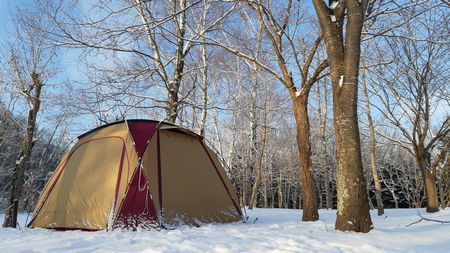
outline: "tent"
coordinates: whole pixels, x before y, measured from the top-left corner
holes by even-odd
[[[78,137],[78,141],[62,159],[44,188],[38,200],[31,220],[28,226],[66,230],[76,229],[93,231],[97,230],[121,228],[165,228],[182,224],[198,225],[202,223],[216,222],[221,223],[239,221],[242,217],[236,192],[215,153],[206,146],[202,137],[190,131],[169,123],[149,120],[127,120],[101,126]]]

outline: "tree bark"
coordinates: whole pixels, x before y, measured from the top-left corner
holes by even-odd
[[[318,209],[317,192],[316,184],[312,170],[310,137],[310,127],[308,113],[308,96],[309,92],[305,92],[294,100],[294,111],[297,128],[297,144],[299,152],[300,166],[300,187],[303,205],[302,204],[303,212],[302,221],[315,221],[319,219]]]
[[[19,203],[22,193],[24,181],[24,176],[25,168],[31,154],[34,143],[33,139],[35,133],[37,113],[38,113],[40,106],[40,97],[42,85],[38,74],[32,73],[31,77],[33,84],[34,94],[27,94],[27,98],[30,108],[28,115],[27,127],[21,146],[20,152],[14,168],[14,172],[12,180],[12,187],[9,202],[9,206],[6,213],[6,217],[2,227],[11,227],[16,228],[17,224],[17,216],[19,207]]]
[[[426,196],[426,211],[430,213],[439,212],[439,205],[437,193],[436,180],[436,171],[431,165],[431,158],[429,153],[425,149],[422,145],[415,148],[416,154],[416,159],[419,166],[424,183],[424,187]]]

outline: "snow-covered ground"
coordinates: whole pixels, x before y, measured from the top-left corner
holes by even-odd
[[[182,226],[174,230],[152,231],[136,231],[91,232],[71,231],[63,232],[41,229],[10,229],[0,228],[0,251],[5,253],[14,252],[365,252],[450,252],[450,224],[423,221],[409,227],[405,226],[419,220],[417,212],[421,213],[424,217],[441,220],[450,220],[450,207],[435,214],[426,214],[423,209],[414,209],[386,210],[386,214],[380,218],[372,211],[375,229],[367,234],[348,232],[339,232],[334,230],[335,211],[327,210],[320,210],[320,222],[300,222],[301,216],[301,210],[273,209],[258,209],[248,212],[250,218],[248,223],[218,224],[205,225],[201,227],[194,227]],[[25,223],[26,215],[22,214],[20,218],[21,223]],[[0,215],[0,221],[3,221],[3,215]]]

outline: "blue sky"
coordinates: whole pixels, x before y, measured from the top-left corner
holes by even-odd
[[[14,31],[14,25],[12,20],[15,7],[18,4],[22,4],[26,1],[16,0],[0,0],[0,45],[6,42]],[[58,75],[50,81],[53,83],[63,83],[67,78],[67,76],[79,76],[81,72],[75,64],[69,64],[74,57],[77,57],[74,51],[70,52],[61,52],[57,60],[59,66]],[[54,115],[59,113],[59,109],[53,108],[50,106],[41,106],[41,115],[38,119],[40,127],[49,130],[54,127]],[[93,123],[88,119],[79,116],[77,123],[82,126],[75,128],[70,137],[74,137],[91,128]],[[25,104],[19,103],[19,109],[15,111],[23,116],[25,116],[27,110]],[[64,92],[56,88],[47,86],[47,91],[52,90],[53,94]],[[48,95],[48,92],[44,93]]]
[[[6,36],[7,36],[6,32],[7,30],[11,30],[12,26],[12,24],[10,12],[10,0],[0,0],[0,25],[1,23],[0,30],[0,34],[2,41],[5,35]]]

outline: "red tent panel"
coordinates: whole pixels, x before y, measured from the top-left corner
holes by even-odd
[[[146,179],[141,169],[138,168],[134,175],[126,196],[122,203],[119,215],[114,224],[113,228],[125,228],[129,229],[144,228],[152,228],[159,227],[156,211],[154,206]]]
[[[137,153],[139,158],[142,158],[146,148],[149,141],[152,137],[158,125],[158,122],[148,121],[128,121],[127,124],[134,141],[135,147]]]

